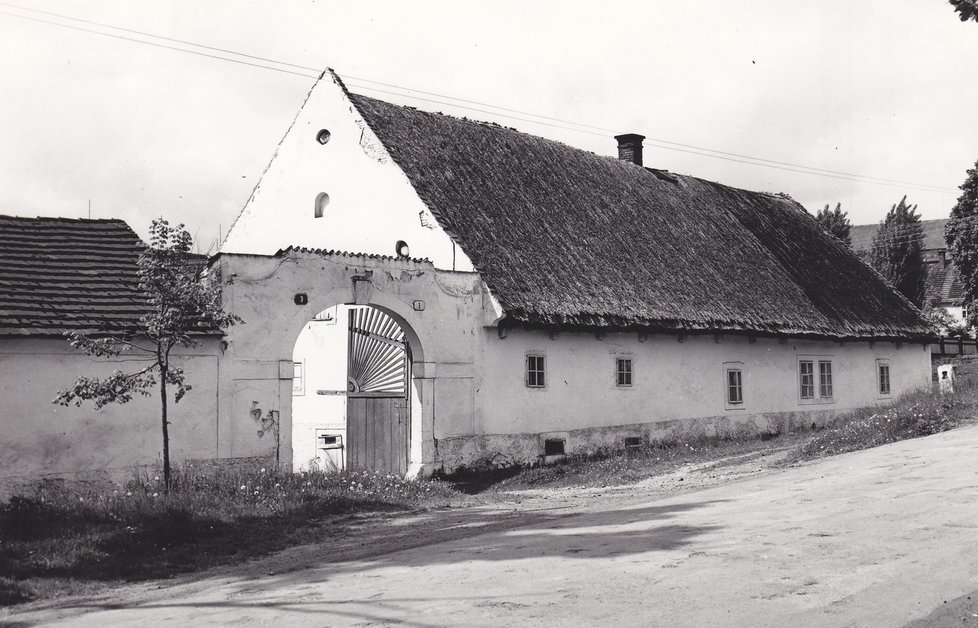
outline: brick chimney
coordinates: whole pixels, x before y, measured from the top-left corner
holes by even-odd
[[[646,136],[632,133],[615,136],[615,138],[618,142],[618,149],[619,159],[633,163],[639,166],[643,166],[643,147],[642,143]]]

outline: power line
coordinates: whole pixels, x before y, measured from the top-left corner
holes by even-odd
[[[165,49],[192,54],[209,58],[227,61],[244,65],[277,71],[309,78],[316,78],[318,77],[278,68],[229,58],[152,42],[80,27],[4,11],[0,11],[0,14],[61,27],[73,30],[95,34],[131,42],[138,43]]]
[[[317,73],[312,75],[263,64],[255,63],[124,36],[0,10],[0,14],[46,24],[156,47],[309,78],[318,78],[320,70],[316,68],[272,59],[207,45],[52,12],[39,10],[1,1],[2,6],[135,34],[279,65],[291,67]],[[927,192],[953,192],[951,188],[832,170],[696,146],[664,139],[647,137],[647,141],[658,148],[749,165],[766,167],[790,172],[820,176],[855,182],[909,188]],[[339,74],[342,78],[436,97],[498,110],[494,111],[397,92],[393,92],[366,85],[355,85],[358,89],[418,100],[534,124],[605,137],[605,133],[617,133],[614,130],[491,104],[349,75]],[[502,114],[497,111],[506,111],[537,119]]]

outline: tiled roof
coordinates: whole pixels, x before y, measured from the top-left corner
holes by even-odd
[[[927,274],[927,280],[924,305],[939,306],[960,306],[964,298],[964,286],[954,264],[945,265],[939,262],[926,264]]]
[[[143,243],[123,220],[104,219],[27,218],[0,216],[0,335],[60,335],[68,331],[116,330],[122,332],[132,330],[137,322],[148,310],[139,288],[137,262]]]
[[[932,220],[922,220],[921,225],[923,232],[923,250],[941,250],[947,248],[944,238],[944,227],[947,219],[934,219]],[[852,225],[850,232],[850,236],[853,249],[862,256],[867,257],[872,248],[872,243],[880,224],[868,224],[866,225]]]
[[[919,312],[841,242],[827,235],[798,203],[773,195],[746,191],[683,175],[669,175],[505,128],[402,107],[355,94],[352,101],[439,222],[465,252],[507,314],[504,323],[516,325],[746,333],[841,338],[919,338],[930,334]]]

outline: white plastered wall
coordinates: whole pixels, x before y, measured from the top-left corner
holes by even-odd
[[[0,444],[0,486],[7,479],[36,477],[41,474],[97,474],[106,472],[126,475],[135,467],[157,464],[161,459],[162,440],[158,391],[153,387],[150,397],[136,396],[127,404],[110,404],[96,411],[89,401],[79,407],[55,405],[52,401],[59,390],[70,387],[78,376],[105,376],[116,370],[137,370],[146,364],[132,356],[113,359],[94,358],[71,349],[64,338],[0,338],[0,418],[3,422],[4,436]],[[187,459],[208,459],[218,456],[219,362],[221,358],[220,339],[208,337],[199,348],[181,349],[172,359],[185,371],[188,381],[193,387],[179,403],[169,403],[171,458],[176,465]]]
[[[902,393],[931,385],[929,347],[920,344],[881,342],[835,342],[760,338],[753,342],[741,336],[690,336],[680,343],[675,336],[651,335],[642,343],[636,333],[607,334],[600,340],[593,334],[560,333],[553,338],[542,332],[510,331],[505,339],[499,339],[494,330],[485,330],[484,361],[479,369],[482,376],[476,403],[479,410],[472,432],[478,434],[540,433],[683,419],[813,411],[836,411],[888,402]],[[831,403],[812,402],[799,400],[798,359],[831,360],[834,392]],[[737,362],[743,373],[743,403],[733,408],[725,402],[725,366]],[[525,361],[528,351],[546,356],[546,388],[528,388],[525,383]],[[623,388],[615,384],[615,360],[618,356],[633,360],[633,386]],[[877,360],[887,360],[890,366],[891,396],[880,396],[877,386]],[[436,436],[457,436],[466,430],[453,432],[453,426],[435,424],[441,430]]]
[[[408,244],[411,258],[429,258],[438,269],[472,271],[471,262],[439,225],[415,192],[408,179],[361,117],[333,75],[326,74],[312,89],[297,117],[277,149],[271,162],[221,246],[221,252],[268,255],[291,245],[311,248],[395,256],[395,244],[401,240]],[[315,218],[316,199],[322,193],[328,194],[329,200],[321,218]],[[330,139],[324,146],[316,140],[321,129],[329,130]]]

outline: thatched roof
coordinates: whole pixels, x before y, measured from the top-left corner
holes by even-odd
[[[849,338],[918,338],[929,332],[918,311],[841,243],[827,236],[799,204],[778,196],[745,191],[691,177],[655,171],[498,126],[415,110],[352,94],[354,104],[443,227],[464,250],[506,312],[505,324],[691,332],[740,333]]]

